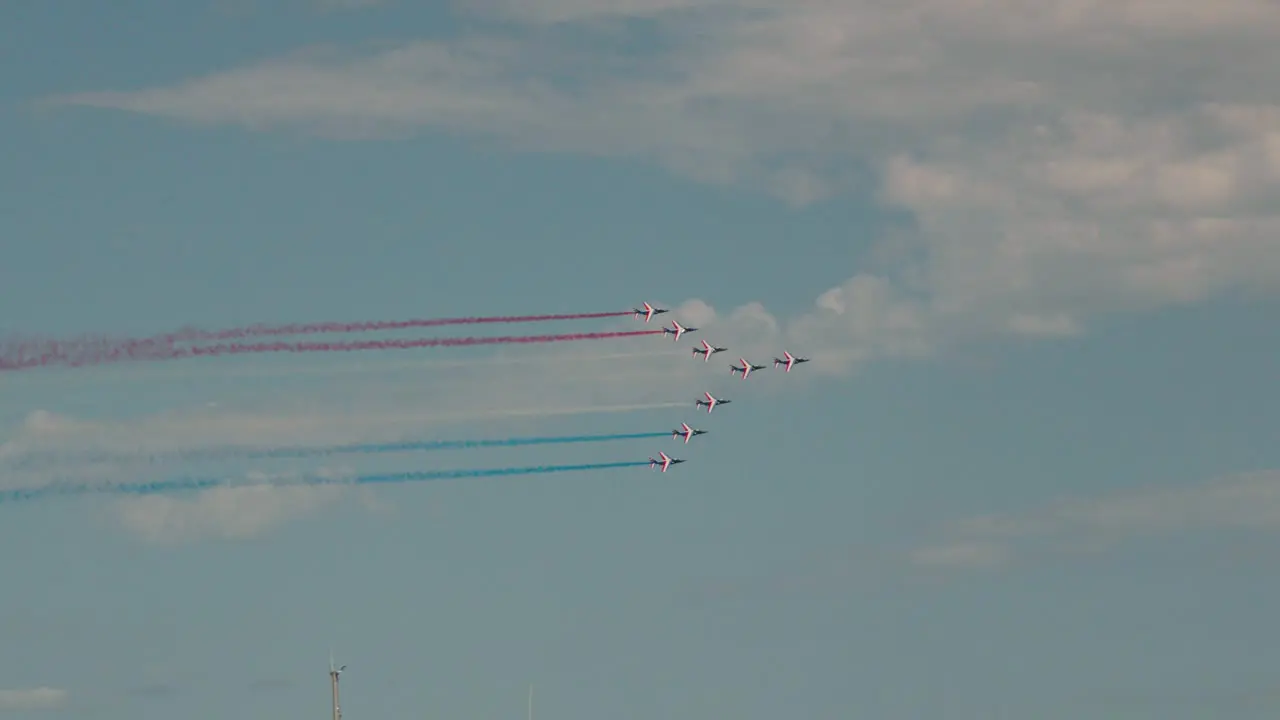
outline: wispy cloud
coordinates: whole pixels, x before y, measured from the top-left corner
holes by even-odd
[[[24,689],[0,689],[0,711],[8,711],[17,712],[43,710],[54,710],[64,706],[69,696],[69,692],[65,689],[49,687],[39,687]]]
[[[1280,471],[1272,470],[1220,478],[1203,484],[1178,487],[1154,487],[1102,497],[1064,500],[1039,510],[1019,514],[979,516],[957,524],[943,541],[918,548],[910,558],[921,567],[961,569],[993,569],[1016,559],[1022,553],[1035,550],[1081,552],[1106,550],[1126,541],[1199,530],[1238,530],[1280,532]]]
[[[269,485],[217,488],[203,491],[193,497],[153,496],[118,502],[117,511],[124,526],[148,541],[160,543],[174,543],[206,538],[229,539],[245,539],[253,537],[285,521],[310,516],[339,499],[348,488],[337,486],[280,487]]]
[[[958,541],[947,544],[923,547],[916,550],[911,554],[912,562],[919,566],[929,568],[962,569],[992,569],[1004,565],[1009,559],[1010,554],[1008,549],[1000,544],[988,542]]]
[[[939,0],[768,3],[752,0],[461,0],[454,6],[480,19],[481,34],[362,49],[301,51],[164,87],[79,93],[51,99],[55,103],[113,108],[201,123],[232,123],[255,129],[300,129],[343,139],[441,129],[482,134],[517,148],[563,150],[651,160],[700,181],[747,184],[801,205],[848,191],[873,191],[885,207],[909,212],[916,222],[909,233],[885,239],[846,283],[818,294],[811,312],[782,320],[753,305],[727,315],[785,342],[823,350],[823,371],[844,372],[874,358],[915,356],[976,335],[1000,333],[1046,338],[1080,334],[1096,314],[1195,302],[1239,288],[1273,291],[1280,286],[1279,214],[1273,209],[1280,198],[1280,80],[1261,69],[1280,65],[1280,7],[1265,1],[1116,0],[1103,8],[1077,0],[992,2]],[[660,35],[659,50],[634,51],[608,41],[629,32],[636,17]]]

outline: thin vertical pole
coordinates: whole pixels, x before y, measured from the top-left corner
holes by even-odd
[[[341,720],[341,712],[339,702],[339,675],[340,671],[334,668],[331,660],[331,668],[330,672],[332,695],[332,704],[333,720]]]

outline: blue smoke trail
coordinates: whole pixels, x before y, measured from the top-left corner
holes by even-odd
[[[589,464],[427,471],[418,471],[360,476],[346,479],[312,478],[274,482],[256,482],[233,483],[217,479],[185,478],[139,483],[119,483],[106,485],[70,484],[54,485],[37,488],[7,490],[0,493],[0,504],[12,502],[37,500],[49,497],[94,494],[147,495],[184,491],[203,490],[221,487],[258,487],[263,486],[286,487],[342,485],[398,484],[436,480],[541,474],[644,466],[650,464],[648,460]]]
[[[395,452],[502,447],[600,442],[663,437],[671,432],[644,432],[638,433],[533,437],[480,440],[424,441],[405,441],[389,443],[367,443],[318,447],[288,447],[246,452],[246,456],[253,459],[272,458],[295,458],[354,453],[367,454]]]
[[[503,439],[416,441],[403,441],[379,443],[360,443],[324,446],[288,446],[275,448],[257,449],[231,446],[152,453],[144,456],[148,462],[154,463],[168,458],[185,461],[218,460],[232,458],[260,459],[301,458],[347,454],[372,454],[400,452],[586,443],[655,438],[670,435],[670,431],[566,436],[520,437]],[[78,459],[97,462],[126,460],[138,455],[97,451],[88,451],[75,454]],[[39,464],[28,461],[15,463],[18,468]]]

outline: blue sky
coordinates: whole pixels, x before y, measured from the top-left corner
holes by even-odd
[[[478,718],[519,716],[533,682],[538,717],[1144,718],[1275,717],[1280,640],[1269,613],[1280,588],[1271,569],[1280,513],[1280,388],[1275,381],[1280,250],[1280,84],[1260,69],[1280,65],[1280,10],[1261,0],[1160,3],[1125,0],[1082,14],[1075,0],[1031,3],[700,0],[459,0],[449,3],[218,0],[184,7],[143,0],[90,9],[45,3],[0,9],[0,91],[0,334],[134,335],[255,323],[623,310],[649,299],[700,331],[676,344],[654,337],[549,347],[236,357],[0,374],[0,490],[70,479],[98,486],[198,473],[234,479],[641,459],[663,450],[689,460],[663,476],[641,469],[362,488],[263,485],[139,498],[106,494],[0,505],[5,611],[0,618],[0,715],[43,718],[308,717],[327,711],[328,650],[343,662],[346,718],[418,714]],[[686,446],[671,440],[290,460],[146,464],[147,453],[207,447],[670,430],[684,420],[711,431]],[[742,383],[726,371],[739,354],[764,365],[785,348],[815,360],[787,375],[768,367]],[[704,365],[687,354],[702,337],[732,349]],[[623,319],[547,326],[554,331],[636,328]],[[707,417],[692,402],[705,390],[736,401]],[[133,459],[94,465],[82,451],[107,450]]]

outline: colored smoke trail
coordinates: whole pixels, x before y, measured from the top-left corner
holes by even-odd
[[[350,333],[408,329],[457,325],[510,324],[609,318],[631,315],[633,311],[611,311],[607,312],[463,317],[390,321],[378,321],[291,323],[275,325],[259,324],[216,330],[189,328],[145,338],[110,338],[102,336],[91,336],[68,340],[29,340],[13,343],[13,348],[0,354],[39,356],[51,353],[72,353],[91,347],[113,346],[141,348],[173,344],[179,342],[210,341],[223,341],[257,337],[301,335],[328,333]]]
[[[346,479],[308,478],[290,481],[233,483],[216,479],[188,478],[141,483],[122,483],[105,485],[77,484],[54,485],[37,488],[8,490],[0,492],[0,503],[38,500],[51,497],[96,494],[135,495],[151,495],[173,492],[206,490],[220,488],[325,486],[342,485],[401,484],[437,480],[528,475],[637,467],[649,465],[648,460],[604,463],[497,468],[407,472],[369,475]]]
[[[261,324],[218,330],[185,329],[148,339],[154,342],[208,341],[220,341],[251,337],[300,335],[324,333],[347,333],[434,327],[454,325],[509,324],[608,318],[632,315],[631,310],[588,313],[462,317],[434,319],[413,319],[397,321],[323,322],[270,325]]]
[[[525,446],[587,443],[663,437],[670,432],[644,432],[635,433],[565,436],[525,437],[498,439],[421,441],[407,441],[383,443],[365,443],[316,447],[284,447],[244,452],[232,450],[234,454],[242,453],[250,459],[300,458],[341,454],[379,454],[383,453]],[[214,449],[215,454],[226,454]]]
[[[666,437],[671,432],[639,432],[589,435],[531,437],[517,437],[500,439],[443,440],[429,441],[403,441],[376,443],[356,443],[321,446],[287,446],[267,448],[221,447],[148,453],[141,455],[152,462],[171,458],[182,461],[216,460],[230,458],[260,459],[303,458],[350,454],[376,454],[404,452],[590,443]],[[76,454],[76,459],[86,462],[100,462],[135,458],[140,454],[89,451]],[[20,468],[29,463],[18,462],[13,464]]]
[[[107,341],[95,346],[60,345],[55,343],[37,356],[23,355],[21,347],[11,350],[0,349],[0,370],[17,370],[58,365],[77,367],[127,361],[146,361],[247,354],[288,352],[295,353],[326,352],[348,352],[366,350],[411,349],[433,347],[453,347],[507,344],[535,344],[623,338],[664,333],[661,329],[548,335],[394,339],[359,341],[305,342],[222,343],[203,346],[177,347],[140,341],[117,343]]]
[[[57,449],[39,448],[0,454],[0,476],[6,469],[32,470],[72,461],[95,463],[100,462],[125,461],[136,459],[174,458],[192,460],[210,457],[217,459],[231,452],[245,453],[259,451],[266,452],[270,449],[228,445],[215,445],[211,447],[181,447],[168,449],[139,447],[121,450],[110,450],[91,448],[74,449],[70,448]],[[665,409],[687,408],[687,402],[651,403],[585,406],[550,408],[542,407],[493,410],[468,413],[454,413],[407,418],[416,425],[455,422],[483,421],[490,419],[559,417],[579,415],[624,413]],[[654,435],[667,437],[669,431]]]

